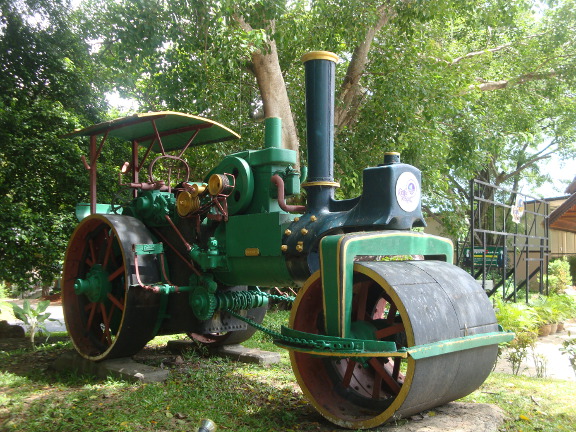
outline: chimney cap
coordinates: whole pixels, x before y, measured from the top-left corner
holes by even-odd
[[[302,57],[302,62],[306,62],[312,60],[327,60],[332,61],[336,64],[339,60],[339,57],[334,53],[327,51],[314,51],[306,53]]]

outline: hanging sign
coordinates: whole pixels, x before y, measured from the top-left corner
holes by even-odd
[[[525,198],[519,194],[516,195],[516,200],[515,205],[512,206],[512,218],[513,222],[518,223],[520,223],[520,220],[524,213],[525,209]]]

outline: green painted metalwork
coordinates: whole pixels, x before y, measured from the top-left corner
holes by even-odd
[[[453,249],[451,241],[447,239],[416,232],[406,231],[380,231],[329,236],[323,238],[320,244],[321,270],[325,316],[325,323],[328,334],[334,336],[349,337],[351,333],[351,314],[353,275],[353,266],[355,257],[362,255],[381,256],[422,255],[445,261],[452,262],[453,256]]]
[[[216,269],[216,277],[222,283],[228,285],[279,286],[290,286],[293,282],[291,276],[286,266],[286,262],[280,247],[284,231],[292,220],[293,216],[282,212],[274,212],[231,216],[226,225],[221,227],[216,233],[219,244],[225,245],[227,260],[226,268]]]
[[[67,135],[67,137],[101,135],[107,134],[108,136],[117,137],[129,141],[136,141],[139,145],[148,146],[156,137],[154,123],[159,133],[165,151],[179,150],[183,148],[189,140],[197,132],[196,137],[191,145],[196,146],[204,144],[220,142],[240,138],[238,134],[226,127],[209,119],[187,114],[167,111],[168,112],[156,112],[137,114],[94,125]],[[153,146],[153,151],[160,152],[160,148],[157,142]]]
[[[196,244],[193,245],[189,253],[191,258],[197,263],[199,264],[203,271],[218,269],[227,270],[228,268],[228,260],[226,255],[220,252],[218,240],[214,237],[211,237],[208,242],[208,246],[205,250]]]
[[[490,333],[484,333],[476,335],[471,335],[453,339],[441,341],[429,344],[411,347],[406,350],[414,359],[419,359],[441,355],[453,352],[461,351],[489,345],[493,345],[511,341],[515,337],[514,333],[500,332],[494,332]]]
[[[281,148],[282,144],[282,125],[281,118],[277,117],[268,117],[265,121],[265,148]]]
[[[164,252],[164,248],[162,243],[154,243],[150,244],[133,244],[133,250],[136,255],[162,254]]]
[[[212,174],[230,174],[234,176],[235,182],[233,193],[227,199],[228,211],[230,215],[238,214],[246,210],[251,203],[253,198],[255,187],[253,174],[248,162],[241,158],[233,156],[227,156],[221,161],[215,169],[211,170],[209,174],[206,178],[207,181]]]
[[[75,216],[79,222],[83,220],[86,217],[90,215],[90,203],[77,203],[75,210]],[[113,214],[112,208],[111,204],[97,203],[96,206],[96,214]],[[122,214],[122,208],[116,209],[116,214]]]
[[[108,280],[109,274],[103,267],[101,264],[95,264],[88,272],[85,279],[80,278],[75,280],[74,287],[75,295],[86,295],[91,302],[101,302],[105,301],[112,288],[111,282]]]
[[[170,216],[174,214],[176,199],[173,193],[163,192],[156,190],[150,191],[140,191],[138,197],[129,205],[130,213],[149,226],[157,227],[170,225],[165,216]]]

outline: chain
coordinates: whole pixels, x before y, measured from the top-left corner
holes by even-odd
[[[225,311],[236,318],[261,331],[277,340],[284,342],[288,345],[297,345],[311,347],[311,348],[335,351],[348,350],[346,351],[362,350],[363,347],[356,346],[354,342],[349,342],[343,346],[341,342],[333,342],[324,340],[314,340],[290,337],[263,326],[250,319],[243,316],[229,309],[225,309]],[[285,296],[278,296],[283,298]]]

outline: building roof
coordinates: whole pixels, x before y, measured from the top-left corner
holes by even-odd
[[[566,201],[549,214],[549,227],[552,229],[576,233],[576,193],[573,193]]]

